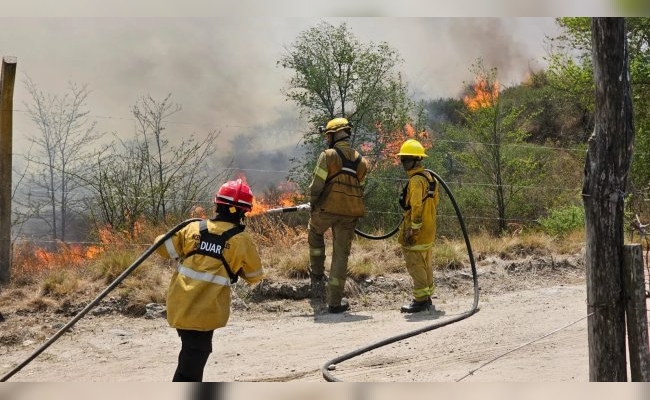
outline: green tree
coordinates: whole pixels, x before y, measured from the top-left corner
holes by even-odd
[[[468,172],[467,180],[475,184],[483,184],[487,189],[475,194],[473,209],[483,209],[487,206],[493,210],[489,215],[497,219],[496,230],[498,234],[507,230],[508,212],[516,203],[525,204],[524,189],[540,179],[540,172],[546,159],[546,153],[526,144],[526,140],[529,134],[525,129],[528,118],[523,112],[523,108],[514,101],[506,97],[503,89],[497,81],[497,68],[488,68],[480,58],[471,68],[476,78],[471,93],[465,97],[466,110],[462,112],[463,124],[450,126],[448,134],[453,139],[464,144],[461,151],[450,146],[449,151],[454,151],[456,157],[463,165],[463,170]]]
[[[650,138],[650,18],[625,18],[627,44],[629,55],[629,66],[630,80],[634,110],[635,140],[635,151],[631,168],[630,193],[634,195],[630,206],[641,213],[644,207],[644,201],[650,193]],[[593,130],[594,93],[595,89],[593,70],[591,32],[591,18],[559,18],[555,21],[563,30],[558,36],[551,38],[552,52],[549,58],[549,74],[552,84],[580,103],[584,110],[583,119],[588,115],[588,125],[585,129],[590,134]]]
[[[527,130],[531,133],[528,142],[559,147],[578,147],[583,144],[591,133],[589,129],[592,114],[583,112],[585,108],[552,83],[547,70],[530,71],[528,78],[520,84],[507,88],[507,97],[516,99],[525,109],[524,115],[530,116]]]
[[[424,134],[425,116],[422,104],[414,102],[409,96],[407,88],[397,68],[402,61],[398,52],[386,43],[363,43],[355,37],[345,23],[335,26],[326,22],[322,22],[316,26],[301,32],[277,63],[282,67],[291,70],[293,74],[283,92],[289,100],[296,104],[309,125],[309,129],[303,136],[304,158],[292,159],[290,179],[306,192],[318,154],[325,148],[326,143],[317,128],[333,118],[343,116],[353,124],[351,144],[362,152],[370,163],[364,198],[368,214],[360,223],[361,229],[366,232],[395,225],[401,214],[397,207],[400,180],[403,176],[403,171],[395,166],[395,147],[411,136],[420,139],[427,145],[428,135]]]
[[[394,140],[403,140],[408,135],[404,127],[411,124],[417,132],[421,132],[425,122],[421,106],[410,99],[400,73],[396,69],[401,62],[398,52],[386,44],[362,43],[352,33],[345,23],[335,26],[326,22],[301,32],[277,63],[284,68],[294,71],[283,93],[299,107],[302,116],[308,120],[310,130],[304,134],[302,143],[306,151],[306,158],[293,161],[292,177],[304,190],[309,182],[310,175],[318,155],[325,147],[324,139],[316,133],[318,127],[335,117],[343,116],[353,124],[351,142],[353,146],[363,146],[363,151],[371,163],[371,171],[387,162],[387,158],[393,156],[385,153]],[[387,140],[385,136],[397,132],[402,133],[397,139]]]

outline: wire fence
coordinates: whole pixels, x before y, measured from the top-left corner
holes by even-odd
[[[501,222],[507,225],[522,226],[536,226],[539,222],[539,218],[530,214],[512,213],[505,218],[497,217],[495,212],[485,212],[485,208],[481,210],[474,207],[466,207],[463,211],[465,220],[470,224],[470,229],[478,229],[475,227],[494,226]],[[507,190],[535,193],[543,192],[550,193],[563,193],[578,198],[581,190],[579,181],[573,185],[551,184],[543,185],[507,185]],[[260,174],[270,179],[260,179],[261,183],[277,181],[283,175],[287,180],[291,172],[287,169],[257,168],[236,168],[226,167],[221,170],[229,173]],[[365,221],[386,219],[388,225],[392,225],[402,216],[402,211],[397,207],[367,207],[367,213],[368,217]],[[173,125],[204,127],[222,129],[256,129],[260,126],[243,124],[225,124],[221,125],[205,124],[180,120],[166,121]],[[460,191],[466,189],[484,190],[497,189],[498,185],[489,183],[463,182],[451,179],[445,183],[454,191]],[[554,146],[521,143],[507,146],[524,149],[533,148],[559,152],[580,154],[586,151],[584,147],[577,146],[569,148]],[[368,177],[373,179],[381,185],[394,187],[394,203],[396,206],[400,189],[407,181],[405,177],[378,177]],[[157,200],[180,205],[179,210],[186,206],[200,206],[209,210],[212,206],[211,200],[198,201],[194,199],[173,198]],[[449,207],[440,207],[437,217],[443,230],[453,225],[456,216]],[[472,145],[491,146],[491,143],[443,139],[437,138],[436,143],[448,145]],[[93,114],[88,118],[129,121],[137,121],[132,116],[116,116]],[[26,191],[32,199],[48,200],[50,193],[44,190],[33,189]],[[70,201],[83,199],[84,194],[78,192],[68,193],[58,193],[58,195],[69,195]],[[285,134],[301,137],[307,132],[298,130],[288,130]],[[147,200],[142,197],[132,197],[124,196],[121,200]],[[259,189],[255,190],[256,198],[262,199],[265,193]],[[278,207],[282,205],[265,202],[265,206]],[[382,199],[381,205],[390,203],[390,199]],[[15,112],[28,113],[25,109],[14,109]],[[443,205],[445,196],[440,197]],[[378,225],[373,222],[372,226]]]

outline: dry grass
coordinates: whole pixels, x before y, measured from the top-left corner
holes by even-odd
[[[257,245],[263,265],[268,277],[301,278],[307,277],[309,260],[306,228],[301,226],[293,227],[283,223],[278,216],[261,216],[248,221],[247,229],[251,234]]]
[[[348,266],[349,275],[354,279],[364,279],[371,276],[379,276],[391,273],[399,272],[404,270],[403,261],[400,249],[394,237],[384,240],[372,240],[361,238],[357,238],[353,243],[349,259]],[[325,244],[331,253],[331,241]]]
[[[115,234],[112,240],[116,240],[116,245],[105,247],[112,250],[97,253],[90,259],[79,260],[79,253],[61,245],[59,251],[48,257],[35,257],[39,250],[27,245],[15,252],[11,283],[0,290],[0,309],[5,310],[28,309],[55,309],[65,303],[86,304],[118,277],[140,256],[145,247],[130,245],[128,239]],[[302,226],[294,227],[286,225],[278,218],[256,218],[249,223],[248,230],[256,241],[269,281],[278,281],[307,278],[309,260],[306,228]],[[584,247],[584,233],[579,231],[560,240],[540,233],[526,232],[520,235],[493,237],[485,233],[474,234],[470,238],[474,257],[494,255],[507,260],[528,255],[575,254]],[[148,302],[164,303],[166,287],[173,267],[169,260],[163,260],[155,254],[146,260],[111,293],[111,297],[132,305],[134,313],[141,312]],[[358,237],[354,240],[348,266],[349,274],[352,282],[374,277],[397,273],[406,273],[400,249],[394,236],[385,240],[370,240]],[[440,270],[461,268],[468,263],[468,253],[463,239],[438,238],[434,250],[434,268]],[[326,267],[331,259],[332,239],[329,231],[326,235]],[[154,241],[157,232],[164,232],[163,228],[149,227],[147,240]],[[136,242],[145,243],[141,237]]]
[[[71,270],[63,269],[59,270],[55,270],[45,276],[41,284],[42,295],[55,298],[64,298],[72,294],[77,292],[81,284],[81,277],[76,273]]]
[[[447,240],[441,240],[434,248],[433,261],[434,259],[434,269],[440,270],[441,269],[461,269],[468,257],[468,253],[464,242],[451,241]]]
[[[89,267],[90,272],[95,280],[102,280],[104,283],[109,284],[119,276],[135,261],[134,250],[118,249],[117,250],[105,253],[100,257],[94,260]],[[131,274],[131,276],[136,278],[142,274],[142,268],[138,266]]]
[[[494,255],[504,259],[514,259],[529,255],[568,254],[574,254],[579,252],[584,246],[584,232],[578,231],[562,238],[556,238],[543,233],[531,231],[520,235],[508,235],[501,237],[495,237],[485,233],[480,233],[470,237],[472,249],[475,256],[481,255],[485,256]],[[462,251],[466,253],[464,242],[462,243]]]

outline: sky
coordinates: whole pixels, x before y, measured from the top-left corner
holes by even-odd
[[[135,128],[130,110],[143,95],[161,100],[171,92],[171,101],[183,109],[170,118],[170,127],[181,137],[190,133],[201,136],[212,130],[220,131],[220,153],[224,160],[234,159],[234,167],[263,172],[252,180],[277,180],[285,176],[289,165],[288,159],[299,152],[300,139],[307,128],[297,109],[281,94],[292,72],[280,67],[277,62],[301,32],[324,21],[334,24],[347,23],[352,33],[363,42],[385,43],[398,51],[403,61],[398,67],[415,99],[429,99],[458,96],[465,81],[471,81],[470,65],[480,56],[488,65],[498,67],[501,83],[519,83],[530,69],[544,67],[548,48],[546,37],[557,35],[558,29],[552,17],[405,18],[387,17],[119,17],[63,17],[59,18],[19,17],[0,18],[0,48],[3,56],[15,56],[17,61],[14,109],[14,154],[24,152],[28,137],[39,132],[24,112],[31,99],[23,83],[30,78],[42,92],[57,95],[66,94],[69,83],[85,84],[91,92],[87,101],[90,119],[96,121],[99,132],[131,135]]]

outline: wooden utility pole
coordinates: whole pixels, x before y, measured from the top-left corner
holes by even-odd
[[[0,79],[0,284],[5,284],[9,282],[11,270],[11,229],[12,173],[12,136],[13,96],[16,66],[16,57],[4,57],[2,61],[2,67]]]
[[[588,320],[589,370],[589,381],[627,381],[625,314],[622,282],[624,257],[624,200],[634,141],[625,18],[593,18],[591,23],[592,37],[592,52],[595,86],[595,128],[589,143],[583,187],[583,201],[585,210],[587,286],[588,313],[593,313]]]
[[[629,355],[630,374],[632,382],[650,382],[650,345],[648,333],[648,323],[646,301],[644,269],[644,263],[641,244],[630,244],[624,246],[624,267],[623,280],[626,311],[626,321]]]

